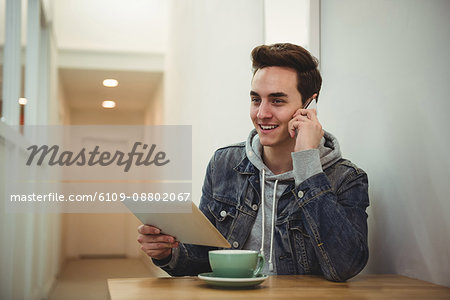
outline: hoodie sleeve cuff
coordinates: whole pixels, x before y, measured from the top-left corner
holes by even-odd
[[[292,152],[291,154],[293,162],[293,172],[296,186],[300,185],[304,181],[310,177],[319,173],[323,172],[320,160],[320,153],[318,149],[312,149],[296,152]]]
[[[168,267],[172,269],[176,266],[178,261],[179,255],[179,248],[173,248],[172,250],[172,254],[168,258],[161,260],[152,259],[153,263],[157,266],[161,268]]]

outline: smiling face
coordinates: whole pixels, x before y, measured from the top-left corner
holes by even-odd
[[[250,95],[251,99],[250,116],[260,138],[261,144],[265,147],[273,147],[279,149],[289,149],[294,147],[295,143],[295,139],[291,138],[288,131],[288,124],[296,110],[302,107],[302,98],[300,93],[297,88],[297,74],[295,70],[290,68],[270,66],[257,70],[253,78],[252,82]]]

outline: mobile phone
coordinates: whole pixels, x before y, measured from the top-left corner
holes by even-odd
[[[314,97],[306,106],[305,109],[316,109],[317,112],[317,101]]]

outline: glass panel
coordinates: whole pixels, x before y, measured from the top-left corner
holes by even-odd
[[[21,69],[20,80],[21,80],[20,85],[20,98],[25,99],[25,81],[26,59],[27,37],[28,8],[28,0],[22,0],[21,11],[21,66],[20,71]],[[19,125],[25,125],[25,111],[26,99],[24,104],[19,104]],[[20,127],[20,132],[23,133],[23,127]]]
[[[5,0],[0,0],[0,118],[2,117],[3,105],[3,59],[5,35]]]
[[[1,120],[13,125],[19,124],[20,114],[20,109],[19,98],[23,97],[21,82],[23,81],[24,63],[24,50],[26,46],[26,32],[25,27],[26,24],[27,0],[0,0],[0,114]],[[18,33],[16,29],[18,17],[14,14],[19,8],[21,15],[21,32]],[[11,34],[19,34],[21,39],[20,44],[20,49],[17,49],[17,43],[19,36],[11,36]],[[8,34],[8,42],[5,41]],[[9,56],[6,59],[5,55]]]

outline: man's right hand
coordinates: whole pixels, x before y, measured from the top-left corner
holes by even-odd
[[[141,249],[150,257],[158,260],[162,260],[170,256],[172,252],[172,248],[178,247],[179,245],[175,238],[169,235],[165,235],[161,234],[159,229],[155,227],[148,225],[139,225],[138,230],[139,234],[137,240],[141,245]]]

